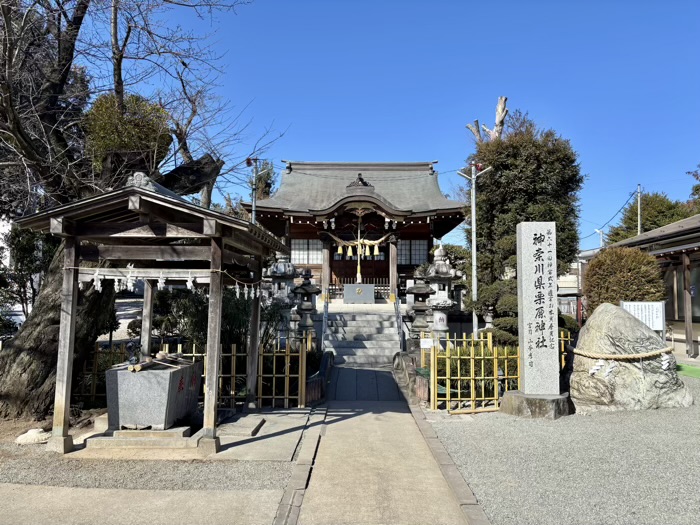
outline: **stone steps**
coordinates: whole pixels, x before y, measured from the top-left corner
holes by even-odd
[[[85,443],[87,448],[100,449],[125,448],[152,449],[182,449],[197,448],[198,440],[185,437],[162,437],[158,438],[150,437],[108,437],[95,437],[86,439]]]
[[[335,349],[342,349],[349,348],[358,350],[371,349],[395,349],[399,342],[397,336],[395,339],[385,340],[332,340],[326,339],[325,344],[326,349],[332,348]]]
[[[117,430],[113,431],[111,436],[107,435],[103,436],[97,436],[86,439],[85,443],[87,448],[101,449],[124,448],[153,449],[184,449],[197,447],[197,439],[190,439],[190,427],[175,427],[165,430]]]
[[[361,334],[397,334],[397,329],[395,326],[389,327],[357,326],[328,326],[326,334],[344,334],[348,335]]]
[[[348,321],[391,321],[395,322],[396,319],[394,314],[380,314],[358,313],[329,313],[329,320]],[[319,321],[323,319],[323,315],[317,313],[312,316],[313,320]]]
[[[392,333],[373,333],[371,332],[367,333],[360,331],[348,333],[326,332],[326,341],[394,341],[398,340],[396,331]]]
[[[334,320],[329,318],[328,325],[329,328],[334,327],[363,328],[396,328],[396,321],[394,320],[389,321],[383,320],[378,320],[374,321],[370,320]]]
[[[351,314],[329,314],[327,331],[324,343],[324,348],[335,353],[335,364],[350,364],[366,366],[379,366],[392,364],[394,354],[400,350],[400,341],[395,316],[390,314],[382,313],[375,314],[369,313],[353,313]]]
[[[369,367],[379,367],[394,363],[393,362],[393,358],[394,352],[391,356],[383,355],[336,355],[334,362],[337,365],[341,365],[345,364],[352,365],[359,365]]]

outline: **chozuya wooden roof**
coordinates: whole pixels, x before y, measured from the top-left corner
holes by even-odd
[[[433,162],[405,163],[330,163],[289,161],[278,190],[271,198],[257,201],[257,211],[281,212],[292,214],[307,214],[319,216],[333,212],[339,205],[354,200],[366,200],[374,203],[393,215],[401,216],[443,213],[462,213],[464,203],[447,199],[441,192],[438,182],[438,174],[433,168]]]
[[[256,225],[191,203],[152,181],[142,173],[135,173],[123,188],[83,199],[18,219],[16,223],[21,227],[55,234],[61,236],[73,236],[102,245],[127,245],[123,246],[107,246],[100,250],[100,255],[110,253],[116,258],[128,259],[129,255],[118,252],[128,248],[131,257],[138,259],[162,259],[164,254],[171,260],[208,260],[208,245],[196,246],[197,242],[204,243],[208,238],[219,237],[223,238],[224,250],[229,250],[229,258],[224,253],[224,259],[233,262],[236,254],[267,256],[277,251],[288,254],[288,248],[273,235]],[[187,238],[187,245],[182,243]]]

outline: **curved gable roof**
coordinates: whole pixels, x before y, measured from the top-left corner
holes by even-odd
[[[280,188],[270,199],[257,201],[257,208],[269,210],[280,209],[284,211],[308,213],[317,210],[327,210],[341,200],[354,197],[360,199],[363,195],[372,196],[386,203],[395,210],[404,212],[421,213],[444,210],[458,211],[464,208],[464,203],[448,199],[442,194],[438,182],[438,175],[431,162],[411,163],[331,163],[290,161],[287,165],[287,171],[283,173]],[[365,182],[371,184],[363,192],[359,186],[347,187],[357,180],[360,173]]]

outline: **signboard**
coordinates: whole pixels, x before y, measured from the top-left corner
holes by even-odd
[[[621,301],[619,306],[641,321],[654,331],[665,332],[665,301],[651,302],[637,302]]]
[[[431,349],[433,345],[433,340],[429,338],[421,338],[420,341],[420,348],[423,349]]]

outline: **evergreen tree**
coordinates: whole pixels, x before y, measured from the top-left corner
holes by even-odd
[[[641,204],[642,232],[650,231],[693,215],[693,209],[686,203],[669,199],[665,193],[643,193],[641,197]],[[612,244],[636,236],[638,231],[638,216],[637,203],[636,199],[625,207],[620,224],[611,228],[606,236],[606,244]]]
[[[516,266],[516,224],[525,221],[556,221],[558,274],[566,273],[578,253],[578,195],[584,180],[575,152],[568,141],[552,130],[541,130],[526,114],[516,111],[507,117],[504,134],[489,141],[477,142],[477,152],[469,160],[494,169],[476,179],[476,195],[479,300],[476,306],[482,313],[490,312],[496,315],[494,335],[500,342],[512,344],[516,341],[517,322],[514,318],[517,313],[516,283],[514,277]]]

